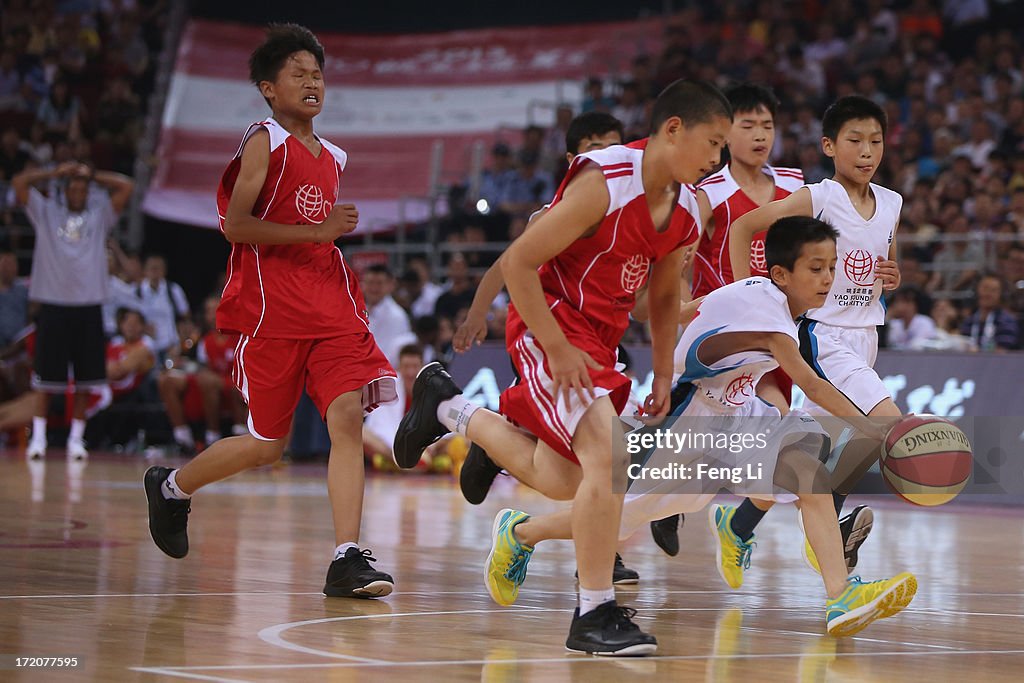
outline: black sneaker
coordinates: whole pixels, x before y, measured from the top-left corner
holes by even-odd
[[[640,656],[652,654],[657,650],[657,641],[655,637],[642,631],[632,620],[636,613],[633,609],[621,607],[613,600],[601,605],[585,615],[580,616],[578,607],[574,612],[566,647],[569,651],[608,656]]]
[[[376,570],[368,563],[376,561],[369,549],[348,548],[344,556],[333,561],[330,566],[323,592],[325,596],[332,597],[374,598],[390,595],[394,588],[394,580],[390,575]]]
[[[394,440],[393,451],[397,464],[401,467],[407,469],[414,467],[420,459],[425,448],[445,435],[449,431],[436,419],[437,408],[440,403],[461,393],[461,390],[439,362],[433,362],[424,366],[417,375],[412,391],[411,407],[401,421]]]
[[[620,555],[616,553],[613,571],[613,585],[630,585],[639,583],[639,575],[637,571],[624,565],[623,561]]]
[[[652,535],[655,542],[667,555],[674,557],[679,553],[679,544],[678,531],[685,519],[682,514],[677,514],[660,520],[652,521],[650,524]]]
[[[869,507],[861,505],[856,507],[846,516],[839,520],[839,524],[844,546],[844,555],[848,571],[852,571],[856,567],[858,560],[858,551],[869,535],[873,525],[873,512]]]
[[[619,553],[615,554],[615,562],[613,568],[613,585],[626,585],[637,584],[639,581],[639,575],[637,571],[624,565],[623,561]],[[578,582],[578,570],[574,575]]]
[[[484,501],[494,480],[503,469],[491,460],[484,449],[476,443],[472,443],[467,454],[460,473],[460,488],[466,500],[472,504],[477,505]]]
[[[164,497],[161,488],[173,469],[164,467],[154,466],[147,470],[144,477],[144,483],[149,509],[149,529],[154,542],[165,554],[178,559],[183,558],[187,555],[189,548],[187,533],[187,518],[190,511],[190,500],[168,499]]]

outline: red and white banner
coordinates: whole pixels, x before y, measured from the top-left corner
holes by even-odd
[[[323,110],[314,123],[317,133],[348,151],[349,157],[340,200],[358,204],[362,230],[384,230],[398,222],[403,202],[405,220],[422,220],[428,214],[425,202],[406,202],[402,198],[426,196],[429,184],[431,152],[437,139],[443,142],[442,179],[457,180],[467,172],[472,145],[479,140],[490,146],[500,129],[519,129],[532,122],[548,126],[553,120],[553,105],[564,101],[577,106],[581,99],[583,78],[593,74],[623,73],[637,54],[658,54],[663,27],[657,19],[634,22],[534,28],[490,29],[433,34],[375,35],[319,34],[327,55],[325,67],[326,94]],[[216,227],[215,193],[218,180],[248,124],[270,115],[266,103],[247,77],[248,54],[263,40],[262,28],[198,20],[190,23],[183,35],[163,117],[158,166],[145,201],[144,210],[158,218],[208,227]]]

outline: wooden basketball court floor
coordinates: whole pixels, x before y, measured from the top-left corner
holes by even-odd
[[[601,659],[568,654],[562,649],[574,601],[572,545],[554,541],[538,547],[518,605],[505,609],[491,602],[481,581],[493,513],[511,504],[536,513],[556,506],[503,477],[483,506],[468,506],[449,477],[417,475],[369,475],[363,541],[397,581],[397,593],[380,601],[325,599],[320,592],[333,545],[322,465],[296,465],[250,473],[202,491],[195,499],[190,523],[191,553],[184,561],[166,558],[149,540],[141,478],[147,464],[140,458],[95,455],[82,473],[51,451],[43,474],[9,450],[0,458],[0,655],[79,657],[78,669],[0,670],[3,681],[141,680],[268,681],[619,681],[631,679],[715,681],[865,681],[1020,680],[1024,659],[1024,509],[958,505],[922,510],[885,498],[870,500],[877,510],[875,531],[863,549],[859,572],[873,579],[904,569],[915,571],[922,585],[912,608],[847,640],[824,636],[821,580],[802,564],[793,508],[779,509],[764,521],[745,586],[729,592],[715,572],[706,515],[693,515],[681,531],[681,556],[665,557],[645,532],[624,545],[623,556],[642,575],[639,585],[619,591],[619,601],[639,609],[638,621],[660,639],[659,656],[640,660]]]

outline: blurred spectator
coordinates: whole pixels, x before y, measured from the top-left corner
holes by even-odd
[[[398,350],[395,368],[399,378],[397,384],[397,400],[382,405],[365,417],[363,428],[363,447],[365,455],[372,459],[376,456],[382,456],[387,459],[393,459],[392,448],[399,424],[411,405],[412,387],[418,373],[426,362],[421,347],[414,345],[404,345]]]
[[[416,336],[416,343],[420,346],[424,364],[436,361],[443,361],[446,357],[446,351],[443,347],[440,321],[433,314],[415,318],[413,325],[413,329]]]
[[[979,279],[976,289],[977,304],[975,310],[961,324],[961,333],[971,339],[980,351],[1005,351],[1019,348],[1019,325],[1015,316],[1003,307],[1004,283],[998,275],[988,274]]]
[[[52,85],[50,93],[41,103],[37,115],[37,119],[45,128],[48,134],[64,137],[70,140],[76,140],[80,135],[80,112],[81,106],[77,97],[71,95],[67,81],[59,80]]]
[[[1016,243],[1009,246],[1004,253],[999,264],[999,272],[1008,287],[1008,291],[1005,302],[1008,308],[1019,317],[1024,313],[1024,243]]]
[[[245,425],[247,413],[242,397],[231,377],[238,334],[223,334],[216,327],[216,312],[220,298],[208,297],[204,303],[204,325],[206,330],[196,348],[195,361],[174,360],[174,366],[161,374],[158,380],[158,389],[172,427],[174,442],[184,454],[194,453],[197,447],[189,422],[205,422],[205,445],[208,446],[221,438],[221,421],[226,411],[232,422],[232,434],[236,435],[248,433]]]
[[[550,173],[539,168],[539,155],[534,152],[524,152],[519,159],[520,163],[513,182],[508,192],[506,204],[502,207],[511,214],[519,216],[528,216],[537,210],[552,198],[555,190],[553,180]]]
[[[21,143],[21,149],[27,153],[31,161],[40,166],[47,166],[53,158],[54,150],[53,146],[45,137],[46,132],[44,127],[39,121],[34,121],[30,130],[29,139]]]
[[[560,178],[564,173],[566,167],[564,161],[564,153],[565,137],[573,117],[573,106],[566,104],[560,104],[556,110],[555,125],[550,128],[545,135],[542,147],[542,167],[556,178]]]
[[[592,111],[598,111],[609,112],[616,102],[614,98],[604,94],[604,81],[598,77],[592,77],[587,80],[585,87],[584,95],[581,106],[581,113]]]
[[[382,264],[374,264],[366,268],[362,276],[361,285],[368,312],[370,330],[381,350],[393,366],[397,365],[399,349],[414,340],[408,315],[392,297],[395,287],[394,278],[389,268]]]
[[[28,323],[28,288],[18,280],[18,264],[14,253],[9,251],[0,251],[0,349],[8,347]]]
[[[413,319],[433,314],[437,299],[443,292],[442,287],[432,282],[430,278],[429,268],[425,259],[421,257],[414,257],[408,260],[406,270],[403,274],[395,298],[410,314]]]
[[[630,81],[622,84],[618,103],[612,109],[611,114],[623,124],[626,142],[646,136],[648,118],[639,86],[636,82]]]
[[[491,167],[483,171],[479,190],[480,198],[486,202],[490,211],[494,211],[507,204],[513,186],[516,181],[517,174],[512,162],[511,151],[508,146],[503,143],[496,143],[491,151]]]
[[[20,139],[16,128],[6,128],[0,138],[0,180],[8,181],[24,169],[30,160],[29,154],[21,148]]]
[[[191,318],[189,304],[181,286],[166,279],[167,265],[164,257],[157,255],[150,255],[145,260],[143,267],[143,281],[135,286],[134,291],[135,307],[140,310],[148,322],[158,355],[163,359],[178,352],[180,341],[177,326],[179,321]]]
[[[438,298],[435,308],[435,315],[450,322],[454,321],[460,311],[468,310],[472,302],[475,290],[469,276],[468,265],[463,254],[456,252],[450,256],[447,268],[447,280],[444,293]]]
[[[3,49],[0,53],[0,111],[16,110],[21,108],[21,76],[16,67],[16,57],[11,49]]]
[[[996,142],[993,135],[991,125],[986,120],[977,120],[972,123],[970,140],[954,149],[954,155],[962,155],[968,157],[975,169],[980,169],[986,166],[990,154],[996,147]]]
[[[922,292],[910,287],[902,287],[894,293],[893,297],[888,309],[888,346],[893,349],[902,350],[913,348],[935,337],[937,328],[933,320],[919,312],[919,300]]]
[[[984,267],[984,252],[982,243],[976,239],[972,239],[968,233],[969,222],[966,216],[957,214],[949,225],[947,234],[960,239],[946,242],[934,261],[934,272],[929,287],[929,291],[955,292],[968,288],[974,281],[978,273]]]

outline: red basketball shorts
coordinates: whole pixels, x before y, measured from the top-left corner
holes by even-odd
[[[379,405],[397,399],[396,374],[370,333],[366,332],[323,339],[280,339],[241,337],[235,359],[232,377],[249,408],[248,429],[253,436],[262,440],[283,439],[288,433],[294,411],[304,386],[320,413],[325,418],[329,406],[340,395],[362,389],[362,405],[367,414]]]
[[[517,382],[501,394],[500,412],[514,423],[522,427],[574,463],[579,462],[572,450],[572,436],[590,404],[582,402],[575,391],[570,392],[570,403],[566,408],[564,397],[555,397],[548,359],[542,347],[513,311],[508,320],[507,335],[507,348],[519,376]],[[599,341],[583,315],[567,306],[557,306],[552,312],[570,343],[588,354],[603,367],[599,370],[587,369],[597,397],[608,396],[613,403],[616,414],[620,414],[628,402],[631,384],[627,377],[614,369],[616,364],[616,345],[610,347]]]

